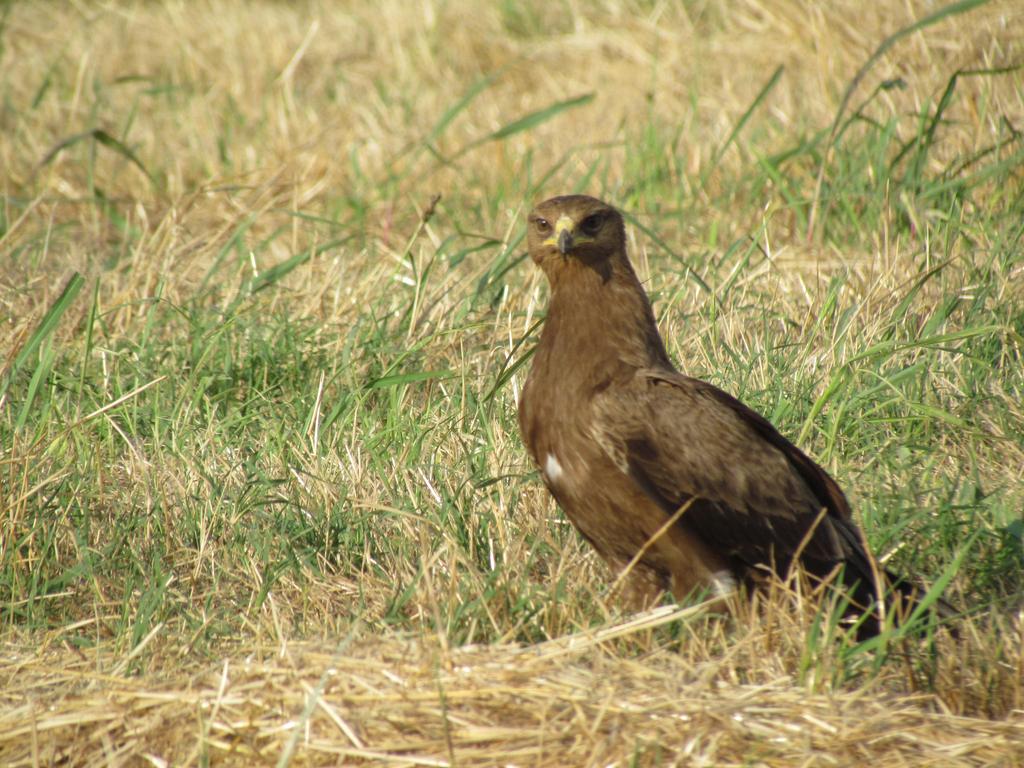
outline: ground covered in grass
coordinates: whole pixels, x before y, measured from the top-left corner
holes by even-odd
[[[679,2],[264,2],[39,2],[0,7],[0,763],[524,765],[1024,765],[1024,166],[1024,18],[1013,0],[954,3]],[[547,293],[524,253],[524,214],[540,198],[579,190],[607,199],[626,211],[631,250],[678,366],[743,398],[829,469],[846,489],[870,542],[889,567],[937,587],[963,612],[958,633],[892,631],[859,645],[798,594],[773,594],[727,621],[685,605],[624,617],[609,594],[610,575],[549,500],[519,442],[514,408]]]

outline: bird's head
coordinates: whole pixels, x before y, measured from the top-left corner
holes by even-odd
[[[533,260],[544,268],[546,272],[571,259],[575,259],[604,273],[603,265],[616,256],[625,257],[625,234],[622,216],[615,208],[595,198],[581,195],[553,197],[537,205],[528,218],[528,249]]]

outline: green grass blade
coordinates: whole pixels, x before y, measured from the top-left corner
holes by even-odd
[[[150,172],[133,151],[120,140],[101,129],[94,129],[91,133],[94,140],[123,157],[136,166],[147,178],[152,184],[156,185],[156,180]]]
[[[313,257],[317,256],[350,240],[352,236],[346,236],[312,248],[307,249],[265,270],[252,280],[251,289],[254,293],[268,287],[281,279],[297,267]]]
[[[721,158],[749,121],[754,112],[764,101],[780,80],[784,70],[783,66],[779,65],[758,93],[747,109],[736,123],[724,142],[715,150],[702,177],[701,184],[705,186],[710,175],[716,168]]]
[[[231,250],[241,245],[245,234],[254,225],[258,215],[254,213],[246,217],[235,229],[214,258],[200,282],[198,291],[203,292],[210,280],[219,270],[224,260]]]
[[[1004,330],[1002,326],[996,325],[984,325],[941,334],[937,334],[906,342],[887,341],[872,345],[849,360],[846,365],[852,365],[861,361],[877,357],[884,357],[903,350],[920,348],[941,347],[947,344],[977,337],[993,335]]]
[[[677,254],[658,234],[628,211],[623,211],[623,215],[630,224],[643,232],[657,245],[677,261],[682,264],[690,278],[703,290],[715,300],[716,305],[721,306],[721,301],[714,291],[681,255]]]
[[[962,0],[945,6],[931,14],[899,30],[883,40],[857,72],[848,84],[835,115],[826,148],[820,164],[807,225],[807,239],[813,236],[817,222],[817,212],[820,207],[824,176],[830,160],[830,152],[833,146],[846,109],[854,92],[868,72],[880,57],[902,38],[924,29],[947,18],[968,12],[991,1],[989,0]]]
[[[424,144],[431,145],[442,134],[456,117],[462,112],[483,92],[495,81],[496,73],[491,73],[476,80],[459,100],[452,105],[445,111],[424,140]]]
[[[15,424],[15,430],[21,430],[27,422],[31,407],[36,398],[43,383],[50,371],[55,357],[52,345],[52,338],[47,338],[41,350],[39,363],[36,367],[30,380],[24,400]]]
[[[155,187],[157,181],[146,167],[130,148],[126,146],[123,142],[101,129],[90,129],[72,135],[61,140],[49,150],[39,162],[36,167],[40,168],[49,164],[65,149],[84,140],[92,140],[122,156],[138,168]]]
[[[401,374],[387,375],[376,379],[367,386],[371,389],[378,389],[391,387],[434,379],[448,379],[456,376],[456,372],[451,369],[420,371]]]
[[[84,283],[84,279],[79,273],[75,272],[68,281],[60,295],[46,312],[36,329],[16,356],[11,367],[4,377],[3,382],[0,386],[0,402],[4,398],[14,377],[26,362],[35,352],[43,341],[53,333],[60,319],[73,302]]]
[[[94,282],[94,288],[88,317],[86,323],[86,335],[77,392],[80,406],[83,392],[85,391],[85,384],[89,367],[89,361],[93,348],[95,327],[99,312],[99,288],[100,282],[97,278]]]
[[[502,127],[486,138],[486,140],[493,141],[502,139],[523,131],[529,130],[553,118],[562,112],[586,105],[594,99],[594,94],[590,93],[573,98],[557,102],[546,107],[526,115]]]
[[[502,140],[518,133],[530,130],[554,118],[563,112],[583,106],[591,102],[594,98],[594,94],[590,93],[569,99],[556,102],[510,122],[492,133],[471,142],[455,153],[451,160],[455,160],[481,145],[493,141]]]

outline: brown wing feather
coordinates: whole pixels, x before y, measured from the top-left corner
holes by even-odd
[[[687,525],[732,556],[750,565],[775,563],[784,566],[803,543],[802,556],[825,571],[839,562],[849,562],[862,576],[870,578],[870,564],[858,530],[850,521],[850,508],[839,486],[824,470],[775,430],[766,419],[710,384],[668,371],[642,370],[628,383],[610,388],[594,399],[596,437],[624,470],[669,513],[694,498],[684,517]],[[817,520],[817,525],[807,543],[803,541]]]
[[[828,513],[844,520],[850,520],[852,516],[848,501],[837,482],[815,462],[776,430],[772,424],[759,413],[751,409],[731,395],[705,382],[694,379],[688,379],[697,390],[736,413],[745,424],[753,429],[762,438],[782,453],[812,491],[821,506],[828,507]]]

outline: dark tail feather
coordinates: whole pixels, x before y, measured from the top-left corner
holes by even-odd
[[[855,621],[860,621],[857,632],[858,639],[862,640],[878,635],[887,623],[891,626],[900,626],[917,613],[928,593],[924,588],[910,580],[884,569],[871,555],[860,530],[850,522],[844,520],[844,524],[833,523],[833,529],[845,541],[849,552],[840,579],[850,599],[849,615]],[[958,613],[953,606],[939,597],[929,607],[947,627]],[[955,635],[955,629],[949,629]]]
[[[917,584],[887,570],[881,569],[875,574],[864,570],[849,562],[841,575],[841,581],[849,599],[847,619],[857,623],[857,639],[862,640],[877,636],[884,626],[901,626],[918,613],[929,592]],[[940,622],[947,626],[955,636],[956,630],[949,625],[959,612],[949,603],[939,596],[928,607]]]

